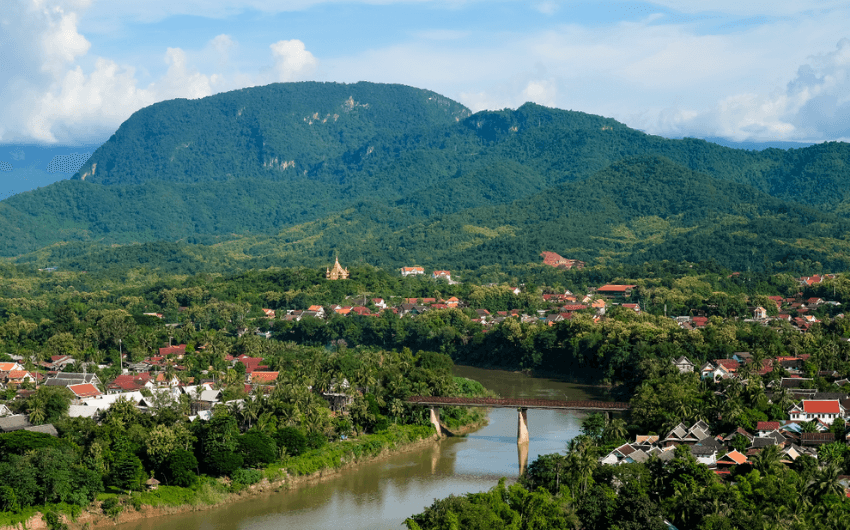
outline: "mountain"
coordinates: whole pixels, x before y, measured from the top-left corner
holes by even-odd
[[[541,250],[549,250],[590,263],[641,263],[654,260],[695,261],[715,260],[737,270],[765,270],[779,263],[820,263],[832,271],[850,267],[850,245],[843,236],[850,230],[850,220],[768,195],[750,186],[721,180],[691,170],[664,157],[646,155],[620,161],[580,181],[561,184],[514,202],[433,215],[426,220],[407,211],[409,204],[389,206],[367,201],[322,219],[289,227],[274,236],[261,235],[244,237],[209,245],[149,243],[111,248],[85,243],[56,245],[26,257],[22,261],[93,271],[143,266],[171,271],[233,270],[277,266],[326,266],[337,254],[345,263],[365,263],[388,268],[416,264],[429,267],[472,270],[495,265],[507,267],[538,262]]]
[[[678,244],[692,255],[703,255],[702,240],[747,266],[762,267],[765,262],[736,254],[735,245],[761,244],[723,234],[756,234],[764,240],[788,241],[788,257],[807,245],[784,237],[804,227],[803,239],[813,236],[821,242],[804,251],[841,262],[843,217],[850,207],[850,146],[833,142],[796,149],[741,150],[694,139],[672,140],[645,134],[609,118],[528,104],[517,109],[476,113],[434,92],[399,85],[318,83],[289,83],[250,88],[199,99],[165,101],[138,111],[68,180],[0,201],[1,256],[17,256],[50,247],[25,259],[82,259],[96,255],[110,259],[97,245],[172,242],[203,247],[242,264],[325,259],[339,251],[371,263],[499,263],[535,260],[541,249],[563,251],[582,259],[634,260],[675,257]],[[762,250],[772,258],[783,259],[773,247]]]

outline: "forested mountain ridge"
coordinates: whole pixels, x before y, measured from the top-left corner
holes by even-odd
[[[750,186],[719,180],[690,170],[663,157],[649,155],[620,161],[583,180],[561,184],[508,204],[474,208],[422,218],[410,212],[407,204],[391,206],[365,201],[324,218],[288,227],[273,236],[248,236],[206,245],[159,243],[108,248],[89,243],[53,246],[20,259],[24,261],[92,271],[112,267],[124,268],[140,265],[177,273],[180,265],[190,272],[285,266],[326,266],[336,253],[345,263],[359,263],[392,268],[414,263],[428,267],[474,270],[483,266],[515,266],[538,261],[541,248],[591,263],[641,263],[654,260],[717,261],[737,270],[770,270],[777,264],[799,261],[819,262],[830,270],[842,270],[850,266],[850,245],[843,236],[850,230],[850,221],[833,214],[772,197]]]
[[[612,119],[528,103],[515,110],[471,112],[463,106],[433,92],[399,85],[318,83],[287,83],[239,90],[196,100],[169,100],[138,111],[84,164],[75,178],[0,201],[1,256],[16,256],[62,242],[132,243],[162,241],[215,244],[243,262],[282,252],[276,259],[321,259],[345,248],[357,248],[354,259],[393,261],[424,255],[434,261],[450,251],[453,264],[475,255],[474,261],[508,262],[535,258],[542,249],[566,249],[588,259],[639,259],[632,254],[675,253],[674,244],[686,244],[698,254],[708,253],[695,238],[720,241],[741,230],[716,230],[736,220],[745,224],[790,210],[802,212],[792,201],[843,215],[850,204],[850,147],[842,143],[821,144],[800,149],[751,151],[732,149],[696,139],[671,140],[642,133]],[[615,182],[603,195],[589,193],[578,183],[615,165],[646,157],[661,157],[675,166],[640,171],[647,178],[655,178],[658,171],[701,175],[677,186],[721,186],[720,182],[744,184],[732,196],[758,191],[757,219],[726,210],[714,212],[691,202],[685,210],[672,199],[655,205],[655,183],[632,187],[634,195],[615,205],[604,202],[622,191]],[[838,221],[829,216],[816,231],[819,244],[795,242],[791,248],[810,248],[842,260]],[[534,215],[519,213],[524,208],[545,212],[540,206],[569,192],[574,199],[547,208],[572,212],[541,218],[532,230]],[[547,228],[553,219],[582,225],[570,230]],[[647,223],[654,226],[653,240],[639,241]],[[497,216],[508,216],[510,222],[494,223]],[[656,216],[666,225],[643,220]],[[508,254],[496,247],[511,244]],[[755,232],[773,233],[766,225]],[[751,204],[742,196],[735,204]],[[418,238],[417,231],[435,232]]]

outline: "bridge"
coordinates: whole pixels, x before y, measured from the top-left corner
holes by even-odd
[[[412,396],[408,398],[407,402],[414,405],[429,406],[431,423],[435,426],[438,434],[442,434],[439,416],[439,407],[451,406],[499,408],[518,408],[518,422],[517,441],[518,445],[527,444],[529,440],[527,418],[527,409],[549,409],[572,410],[588,412],[622,412],[629,409],[630,404],[626,402],[586,401],[570,401],[526,399],[476,398]]]

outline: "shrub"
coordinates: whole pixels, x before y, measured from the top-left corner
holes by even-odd
[[[288,455],[293,456],[298,456],[304,453],[307,449],[307,439],[302,432],[295,428],[291,427],[285,427],[278,430],[275,437],[278,447],[285,447]]]
[[[319,449],[323,447],[327,444],[327,438],[324,434],[320,433],[309,433],[306,438],[308,447],[312,449]]]
[[[251,430],[240,437],[237,441],[237,449],[243,457],[244,465],[250,467],[254,467],[261,464],[267,464],[273,462],[277,459],[277,446],[273,438],[262,432]]]
[[[250,485],[255,484],[261,481],[263,477],[262,471],[251,469],[240,468],[233,472],[231,479],[234,484],[241,485]]]
[[[228,476],[243,466],[243,457],[239,454],[226,451],[219,451],[211,454],[206,463],[208,468],[216,475],[221,476]]]
[[[176,449],[166,460],[163,469],[169,484],[184,487],[190,487],[195,481],[197,476],[194,471],[198,468],[198,462],[193,453],[183,449]]]

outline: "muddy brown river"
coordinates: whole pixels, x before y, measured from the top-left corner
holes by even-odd
[[[492,409],[489,414],[489,424],[464,437],[443,439],[430,445],[348,470],[327,481],[287,491],[257,496],[209,510],[155,518],[119,525],[120,530],[270,530],[274,529],[333,530],[402,529],[405,518],[421,511],[435,500],[452,494],[485,491],[494,486],[501,476],[515,481],[519,475],[518,449],[516,441],[517,411],[510,409]],[[517,373],[458,366],[455,370],[456,375],[476,379],[505,398],[528,398],[577,400],[606,398],[604,389],[543,378],[533,378]],[[529,434],[528,461],[533,461],[538,455],[565,451],[566,443],[578,433],[582,414],[577,412],[533,409],[528,411]]]

